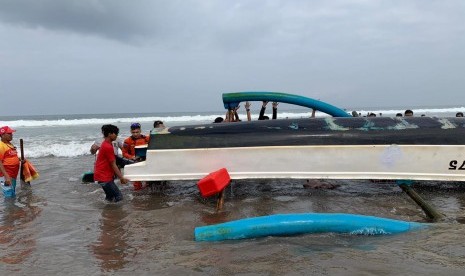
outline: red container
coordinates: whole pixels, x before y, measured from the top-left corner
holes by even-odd
[[[222,191],[230,182],[230,176],[228,172],[225,168],[223,168],[217,171],[216,171],[209,174],[205,177],[203,179],[199,180],[197,184],[201,194],[203,197],[207,197],[218,193]]]

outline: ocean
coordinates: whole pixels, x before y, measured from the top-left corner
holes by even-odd
[[[462,239],[465,232],[465,183],[417,183],[415,187],[419,193],[445,215],[445,220],[434,224],[429,229],[397,235],[373,236],[342,235],[330,233],[221,242],[195,242],[192,235],[195,227],[249,217],[283,213],[319,212],[324,213],[350,213],[428,223],[420,208],[393,183],[374,183],[367,180],[349,180],[329,181],[336,189],[305,189],[303,180],[249,180],[235,181],[227,188],[224,211],[216,213],[214,200],[201,198],[195,181],[171,182],[162,189],[133,191],[132,185],[120,185],[125,200],[114,205],[104,202],[104,193],[98,185],[81,183],[81,174],[92,169],[94,158],[88,150],[94,141],[101,138],[100,128],[102,124],[116,124],[120,129],[120,138],[129,137],[129,125],[134,122],[141,123],[143,132],[148,133],[154,120],[163,120],[166,126],[205,124],[224,114],[220,111],[191,113],[184,112],[162,113],[19,116],[0,117],[0,125],[7,125],[15,129],[13,144],[19,147],[19,138],[23,138],[25,156],[39,169],[40,177],[29,186],[23,185],[17,188],[17,198],[3,199],[0,208],[0,274],[27,275],[287,275],[463,275],[465,271],[465,244]],[[412,108],[416,115],[447,117],[465,111],[465,107]],[[353,108],[363,115],[372,112],[382,116],[392,116],[407,109]],[[311,116],[309,111],[279,109],[278,118],[298,118]],[[255,109],[253,119],[259,114]]]

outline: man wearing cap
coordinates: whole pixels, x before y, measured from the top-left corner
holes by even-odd
[[[20,160],[17,153],[16,147],[11,144],[13,137],[13,133],[15,130],[7,126],[0,127],[0,135],[1,139],[0,144],[0,160],[2,165],[0,167],[0,179],[4,181],[6,186],[13,185],[13,196],[15,195],[16,181],[20,166]]]
[[[137,156],[135,154],[135,147],[148,144],[150,137],[143,134],[142,135],[141,129],[141,125],[138,123],[134,123],[130,125],[131,136],[127,138],[124,140],[122,154],[123,152],[123,157],[131,160],[138,161],[139,161]]]
[[[150,137],[142,134],[141,127],[140,123],[134,123],[130,125],[131,136],[124,140],[122,153],[124,158],[138,162],[143,160],[140,157],[136,156],[135,148],[136,146],[147,145],[149,141]],[[141,182],[135,181],[133,184],[135,190],[141,190],[143,187]]]

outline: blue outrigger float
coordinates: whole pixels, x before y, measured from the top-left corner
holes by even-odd
[[[216,241],[255,238],[270,236],[286,236],[303,234],[308,233],[335,233],[357,235],[381,235],[398,234],[410,231],[423,229],[427,228],[427,224],[368,216],[351,214],[344,214],[334,213],[330,214],[314,213],[301,213],[297,214],[278,214],[267,216],[249,218],[213,225],[204,226],[195,228],[194,233],[194,237],[196,241]]]
[[[352,117],[345,111],[337,107],[321,101],[306,97],[302,96],[278,92],[237,92],[233,93],[224,93],[222,96],[225,109],[231,110],[237,107],[241,102],[250,101],[264,101],[285,103],[300,106],[314,109],[335,117]]]

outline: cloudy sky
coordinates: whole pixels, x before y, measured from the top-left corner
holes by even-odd
[[[465,105],[465,0],[426,1],[422,0],[236,0],[15,0],[0,0],[0,115],[137,112],[202,111],[222,110],[221,93],[236,91],[277,91],[303,95],[323,100],[340,107],[388,107]]]

